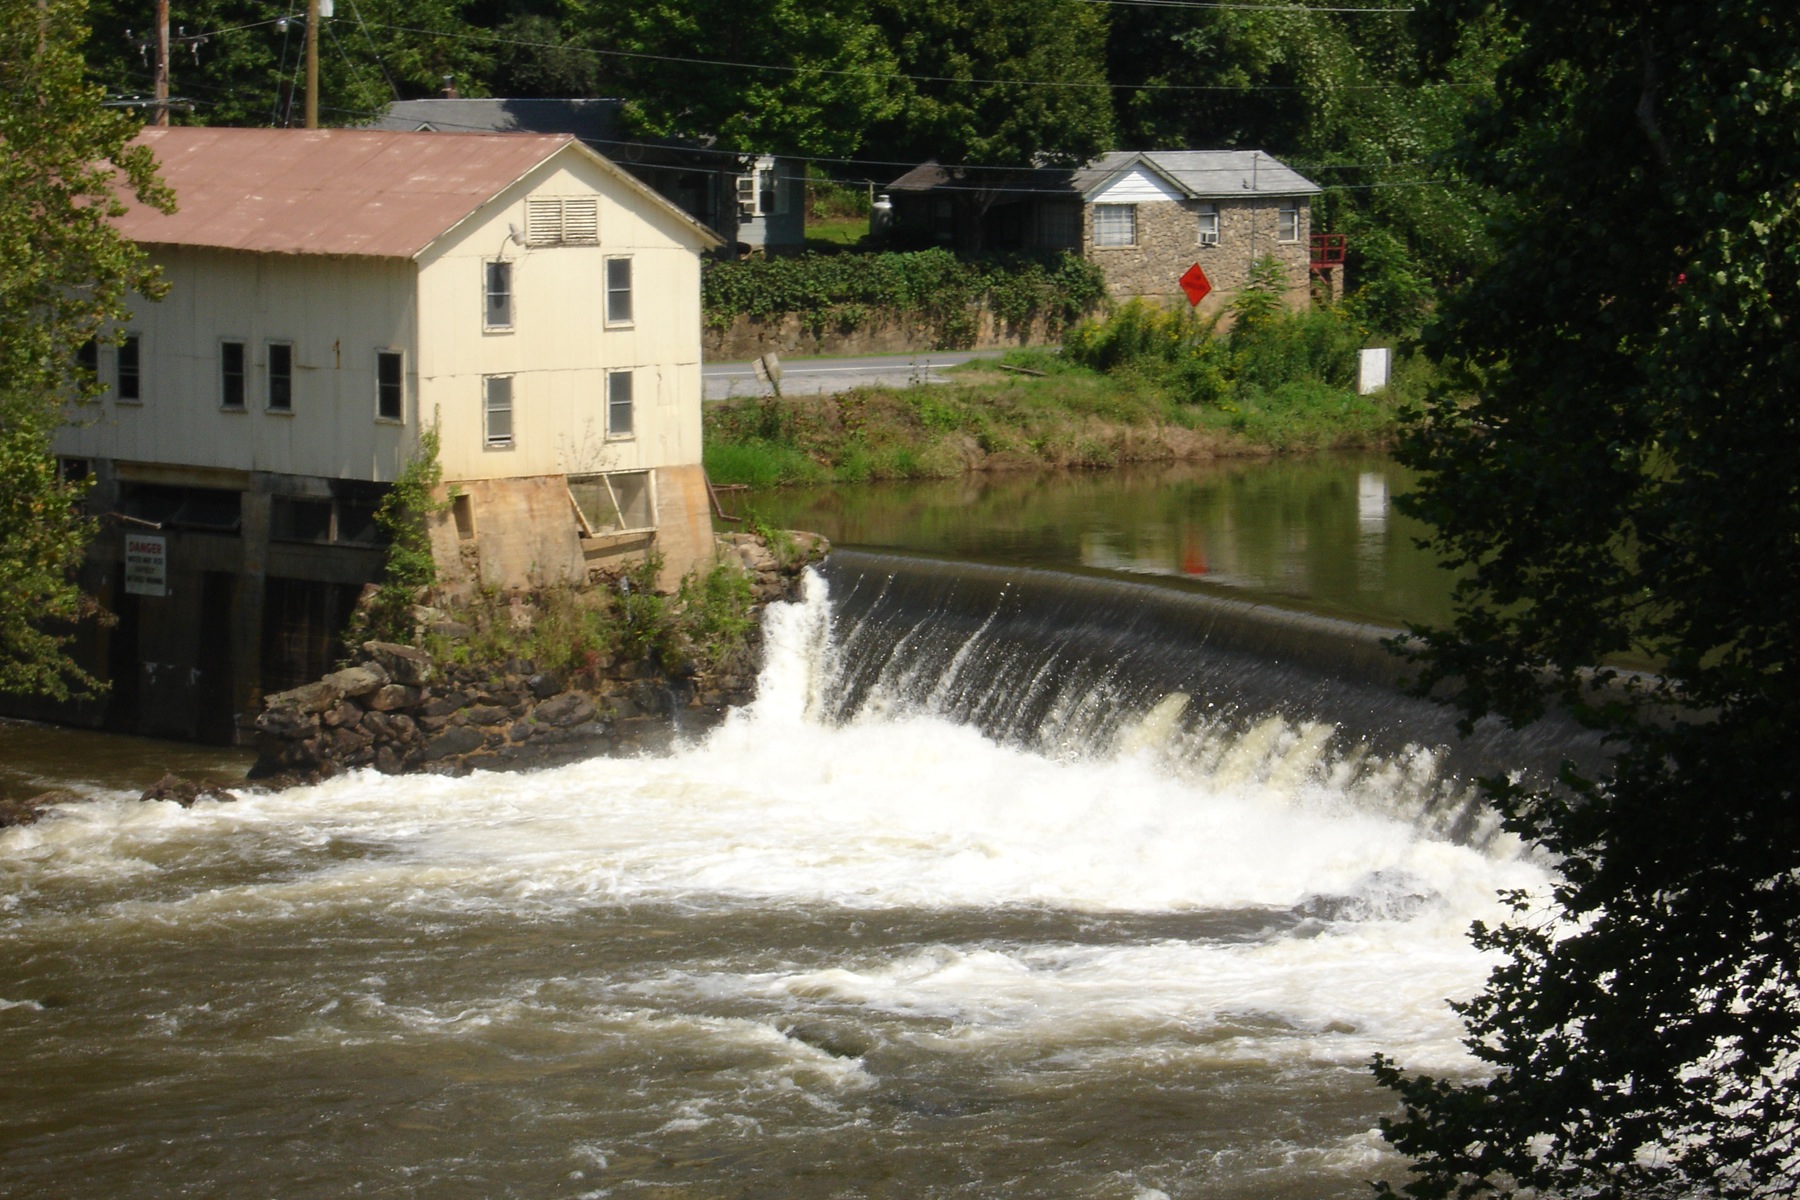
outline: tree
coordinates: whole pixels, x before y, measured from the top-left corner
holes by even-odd
[[[345,0],[322,25],[319,43],[321,124],[358,126],[375,118],[392,99],[437,95],[448,76],[468,95],[483,95],[498,50],[527,54],[533,48],[498,44],[469,21],[473,0]],[[303,19],[274,20],[281,11],[257,0],[182,0],[172,7],[172,34],[184,29],[192,40],[171,53],[172,93],[193,102],[192,112],[177,112],[176,122],[247,126],[283,126],[303,123]],[[87,55],[91,77],[119,96],[148,95],[154,75],[151,10],[139,0],[92,0]],[[517,43],[542,30],[535,27],[499,34]]]
[[[0,231],[0,691],[31,692],[65,699],[71,681],[84,688],[95,682],[68,661],[66,626],[92,609],[72,580],[93,526],[77,514],[82,488],[61,478],[49,443],[66,407],[97,391],[95,380],[77,364],[80,347],[101,333],[106,322],[123,316],[127,292],[158,293],[157,275],[139,250],[119,235],[107,219],[121,211],[115,186],[168,210],[172,199],[157,183],[149,151],[127,145],[137,126],[123,114],[101,108],[102,92],[82,82],[82,0],[0,0]]]
[[[959,244],[974,253],[980,250],[981,218],[999,197],[1026,177],[1020,167],[1079,164],[1111,146],[1112,107],[1103,54],[1107,22],[1100,5],[1070,0],[877,0],[876,15],[901,71],[900,104],[891,119],[869,131],[874,154],[896,162],[918,163],[932,158],[959,173],[958,190],[951,193],[958,206]]]
[[[1387,1137],[1417,1163],[1408,1196],[1787,1196],[1800,1187],[1800,804],[1800,472],[1800,30],[1775,0],[1637,0],[1572,6],[1550,0],[1492,0],[1517,47],[1500,68],[1495,100],[1473,123],[1460,158],[1475,180],[1512,194],[1495,264],[1446,305],[1431,348],[1458,377],[1415,423],[1404,458],[1424,473],[1411,509],[1433,523],[1435,547],[1465,574],[1453,628],[1419,632],[1420,685],[1447,688],[1470,721],[1490,712],[1520,724],[1561,703],[1614,738],[1615,760],[1589,778],[1566,768],[1561,786],[1487,785],[1508,827],[1557,855],[1561,879],[1550,897],[1517,897],[1510,921],[1476,931],[1476,942],[1506,956],[1477,997],[1461,1007],[1485,1080],[1431,1079],[1378,1061],[1377,1074],[1405,1103]],[[1491,0],[1455,0],[1441,9],[1448,21],[1482,17]],[[1623,657],[1653,664],[1655,673],[1631,678],[1610,665]]]
[[[1465,12],[1454,27],[1433,22],[1437,4],[1375,6],[1353,11],[1267,0],[1212,8],[1137,6],[1114,17],[1107,55],[1117,92],[1120,139],[1134,149],[1261,147],[1282,157],[1329,189],[1314,206],[1314,227],[1349,235],[1349,278],[1364,320],[1394,332],[1416,329],[1436,291],[1459,280],[1488,256],[1481,220],[1492,198],[1440,155],[1452,145],[1470,106],[1488,92],[1500,38],[1491,18]]]

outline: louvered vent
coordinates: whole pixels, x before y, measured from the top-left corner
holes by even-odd
[[[593,199],[567,199],[562,204],[562,233],[564,244],[593,245],[598,243],[598,224],[597,201]]]
[[[598,223],[597,200],[589,198],[542,198],[527,200],[527,244],[534,246],[573,245],[594,245],[598,243]]]
[[[562,201],[555,199],[528,199],[526,209],[526,243],[533,246],[546,246],[559,244],[563,239],[563,210]]]

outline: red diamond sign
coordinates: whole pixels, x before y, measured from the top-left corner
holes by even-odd
[[[1212,289],[1210,282],[1199,264],[1195,263],[1183,274],[1179,281],[1181,288],[1188,298],[1191,306],[1197,306]]]

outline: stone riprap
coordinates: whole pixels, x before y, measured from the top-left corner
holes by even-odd
[[[701,733],[721,720],[729,709],[753,699],[760,632],[757,624],[752,646],[736,670],[673,672],[645,661],[602,660],[574,675],[541,670],[532,662],[461,663],[437,661],[418,647],[377,641],[363,642],[348,665],[314,682],[269,696],[254,723],[258,759],[249,777],[275,786],[314,781],[351,769],[370,768],[389,774],[420,772],[463,774],[476,769],[530,769],[596,756],[663,749],[679,736]],[[796,550],[783,561],[752,533],[722,535],[720,551],[735,558],[750,575],[756,611],[773,600],[793,598],[805,566],[825,555],[827,543],[813,535],[794,534]]]

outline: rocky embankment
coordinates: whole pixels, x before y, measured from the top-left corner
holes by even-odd
[[[599,660],[577,672],[542,670],[532,661],[472,662],[439,661],[419,647],[371,640],[359,646],[348,665],[315,682],[269,696],[254,723],[258,760],[249,777],[274,786],[318,780],[350,769],[371,768],[388,774],[537,768],[594,756],[664,748],[679,736],[702,732],[722,719],[730,708],[753,699],[760,644],[760,621],[748,652],[722,671],[668,668],[654,661]],[[756,612],[770,601],[794,597],[804,568],[827,550],[824,540],[796,534],[797,550],[779,561],[762,539],[746,533],[721,537],[722,549],[738,558],[750,576]]]

